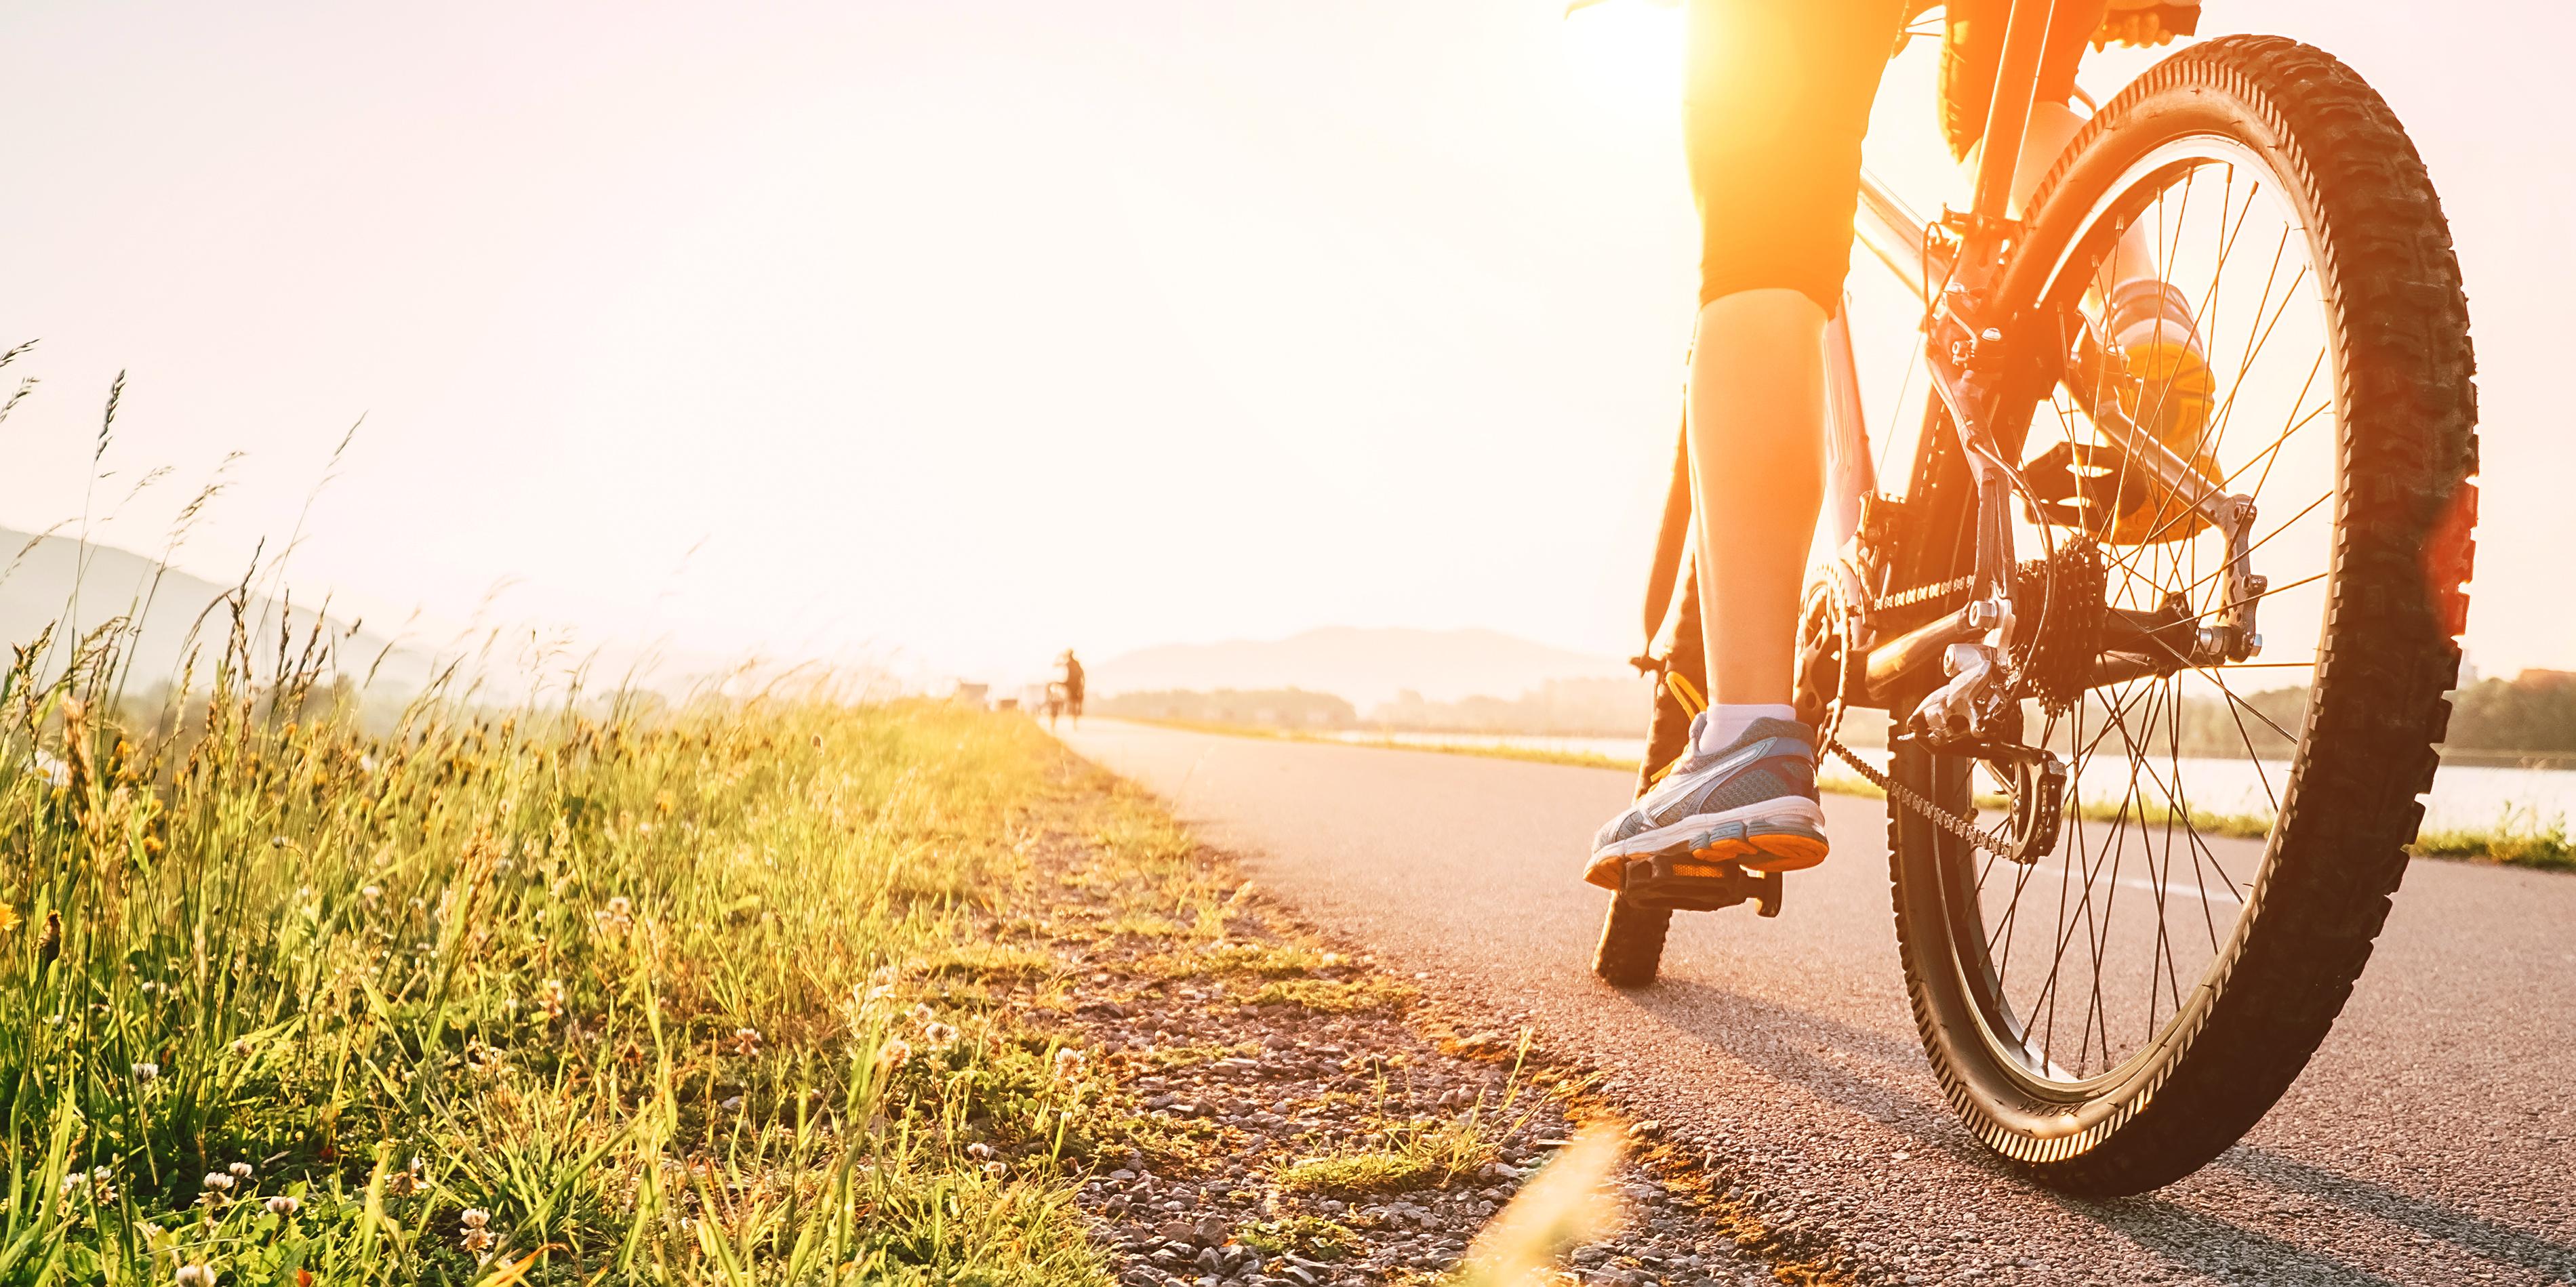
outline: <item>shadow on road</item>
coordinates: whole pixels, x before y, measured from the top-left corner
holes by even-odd
[[[1935,1094],[1918,1046],[1837,1020],[1698,981],[1668,979],[1648,989],[1620,994],[1644,1016],[1673,1032],[1888,1128],[2002,1183],[2020,1185],[2075,1217],[2123,1238],[2178,1269],[2234,1276],[2256,1273],[2266,1282],[2396,1287],[2394,1283],[2342,1260],[2169,1199],[2151,1197],[2095,1202],[2069,1198],[2023,1182],[1966,1133]],[[2576,1268],[2576,1254],[2556,1243],[2259,1150],[2238,1147],[2220,1161],[2252,1177],[2352,1210],[2415,1228],[2481,1255],[2562,1275]]]
[[[2259,1147],[2239,1146],[2217,1162],[2246,1176],[2322,1202],[2417,1230],[2423,1234],[2464,1248],[2488,1259],[2536,1271],[2545,1276],[2576,1280],[2576,1246],[2415,1197],[2378,1184],[2300,1162]]]

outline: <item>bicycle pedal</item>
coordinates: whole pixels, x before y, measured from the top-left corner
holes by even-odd
[[[1761,916],[1776,917],[1780,910],[1784,885],[1779,872],[1747,872],[1738,862],[1705,859],[1684,852],[1640,857],[1628,860],[1621,873],[1620,898],[1634,906],[1675,911],[1712,911],[1754,900]]]

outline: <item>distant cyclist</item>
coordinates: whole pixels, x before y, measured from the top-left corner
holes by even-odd
[[[1066,649],[1059,658],[1060,677],[1058,684],[1061,688],[1064,711],[1078,724],[1083,711],[1085,696],[1085,671],[1072,649]]]
[[[1864,135],[1882,71],[1923,0],[1689,0],[1685,142],[1703,230],[1698,317],[1689,366],[1686,418],[1710,707],[1694,722],[1685,756],[1659,783],[1596,836],[1588,876],[1616,888],[1615,870],[1629,858],[1686,850],[1757,871],[1790,871],[1819,864],[1829,851],[1815,785],[1816,731],[1796,718],[1791,704],[1797,610],[1824,483],[1824,328],[1840,301],[1850,256]],[[2151,236],[2142,228],[2114,254],[2104,306],[2109,332],[2133,366],[2174,389],[2146,427],[2187,455],[2208,419],[2209,374],[2187,302],[2158,278]],[[2076,65],[2088,40],[2159,43],[2196,28],[2199,1],[2056,0],[2035,104],[2011,188],[2014,214],[2085,119],[2071,107]],[[1939,112],[1955,158],[1972,163],[1998,67],[2010,0],[1956,0],[1946,6]]]

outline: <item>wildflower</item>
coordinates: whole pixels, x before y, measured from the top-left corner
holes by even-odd
[[[247,1037],[236,1039],[231,1045],[232,1053],[237,1057],[247,1058],[253,1051],[253,1046]]]
[[[746,1056],[755,1055],[762,1040],[761,1034],[754,1027],[744,1026],[738,1028],[734,1035],[734,1043],[737,1053]]]
[[[269,843],[272,848],[284,848],[288,846],[288,840],[282,835],[272,835]]]
[[[249,1163],[237,1161],[229,1165],[228,1169],[231,1174],[237,1177],[247,1178],[252,1174],[253,1168]]]
[[[460,1220],[461,1231],[460,1242],[469,1253],[480,1254],[490,1249],[496,1240],[494,1235],[487,1228],[490,1218],[489,1211],[477,1208],[468,1208],[461,1213]]]
[[[1008,1168],[1006,1163],[999,1161],[992,1161],[984,1164],[983,1170],[988,1178],[999,1180],[1007,1176]]]
[[[149,1082],[157,1079],[160,1074],[160,1068],[156,1062],[139,1062],[132,1065],[132,1074],[138,1081]]]
[[[1069,1047],[1058,1049],[1053,1061],[1053,1076],[1056,1081],[1070,1081],[1079,1077],[1084,1071],[1086,1058],[1082,1051]]]
[[[183,1264],[177,1268],[174,1280],[176,1287],[214,1287],[217,1276],[212,1266],[204,1264]]]
[[[625,895],[611,898],[605,907],[594,912],[594,920],[597,927],[602,933],[615,934],[630,928],[632,924],[631,903]]]
[[[980,1160],[992,1158],[993,1151],[988,1143],[977,1142],[968,1145],[965,1151],[969,1158]]]
[[[363,887],[360,892],[363,897],[371,903],[381,899],[383,891],[380,885],[370,884]]]
[[[878,1050],[877,1061],[881,1072],[890,1073],[907,1063],[913,1054],[911,1044],[899,1038],[886,1041]]]
[[[12,904],[0,903],[0,933],[5,933],[15,929],[20,922],[20,916]]]
[[[944,1023],[933,1022],[923,1028],[924,1039],[933,1047],[943,1047],[953,1044],[958,1038],[958,1030],[952,1026]]]
[[[208,1190],[220,1192],[232,1190],[236,1183],[236,1178],[227,1172],[208,1173],[203,1180],[203,1187]]]
[[[913,1022],[918,1026],[927,1026],[935,1019],[935,1013],[927,1003],[917,1003],[908,1013]]]
[[[565,992],[563,982],[558,979],[547,979],[544,984],[545,995],[542,1004],[546,1017],[550,1021],[561,1018],[564,1011]]]
[[[270,1213],[282,1218],[294,1215],[300,1207],[300,1200],[290,1195],[277,1195],[267,1199],[265,1206]]]

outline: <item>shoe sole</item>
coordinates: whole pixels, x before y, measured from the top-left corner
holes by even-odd
[[[1586,882],[1617,891],[1624,863],[1635,858],[1687,851],[1691,859],[1708,865],[1707,871],[1691,871],[1692,863],[1674,863],[1674,875],[1716,878],[1723,874],[1717,864],[1732,863],[1749,872],[1782,872],[1807,869],[1820,864],[1829,854],[1819,803],[1792,797],[1689,818],[1643,832],[1594,853],[1585,873]]]

